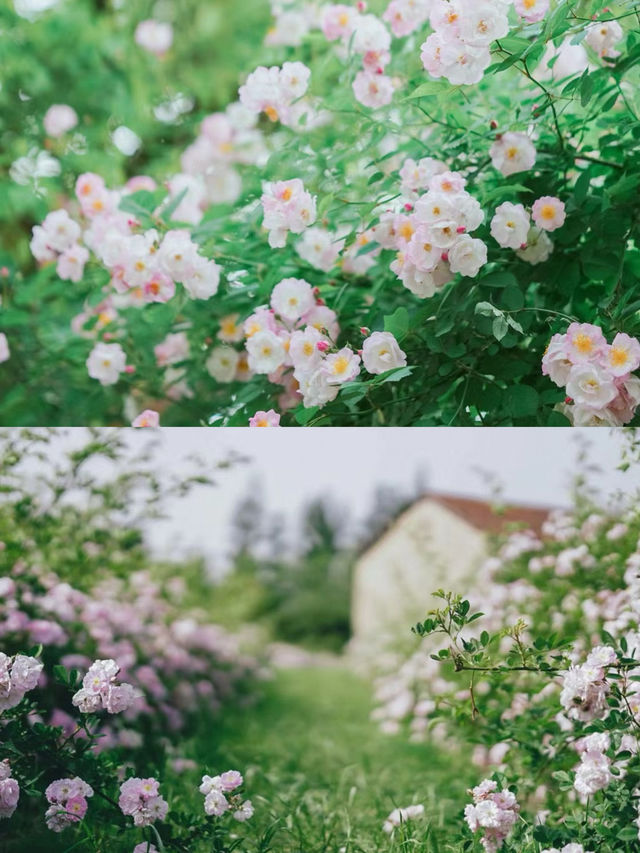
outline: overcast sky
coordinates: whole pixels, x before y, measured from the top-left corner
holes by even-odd
[[[220,473],[216,489],[201,489],[170,506],[172,517],[153,526],[149,534],[150,543],[168,557],[177,557],[189,550],[205,552],[213,564],[220,564],[229,547],[229,523],[239,499],[253,486],[268,512],[280,511],[293,522],[301,506],[312,497],[323,493],[347,508],[355,518],[362,517],[370,507],[373,491],[379,483],[409,491],[421,471],[432,490],[485,498],[491,496],[487,472],[501,485],[505,500],[538,505],[567,506],[579,441],[589,443],[589,461],[602,470],[596,479],[604,496],[618,489],[631,493],[640,487],[640,476],[636,470],[624,475],[618,470],[622,433],[605,429],[443,429],[245,429],[164,429],[159,434],[158,464],[178,471],[185,453],[194,451],[211,464],[233,450],[250,458],[249,462]],[[135,444],[151,440],[147,430],[130,430],[128,439]]]

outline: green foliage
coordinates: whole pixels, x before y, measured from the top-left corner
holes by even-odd
[[[237,312],[242,320],[267,300],[274,285],[284,276],[305,277],[340,318],[343,342],[359,348],[361,327],[391,330],[400,340],[410,365],[402,372],[354,382],[323,409],[297,407],[282,420],[285,425],[563,425],[568,421],[553,409],[564,394],[540,374],[540,362],[550,337],[573,320],[600,324],[609,340],[618,331],[640,336],[640,260],[637,189],[640,178],[640,43],[634,30],[640,11],[636,1],[610,3],[605,13],[597,0],[556,0],[544,22],[515,28],[493,47],[493,63],[481,83],[471,88],[425,79],[417,47],[425,29],[396,48],[391,71],[402,85],[392,104],[374,112],[355,102],[350,87],[357,68],[353,55],[342,65],[315,31],[296,49],[261,46],[266,8],[256,1],[251,7],[186,0],[176,12],[176,45],[162,62],[141,52],[131,43],[134,25],[148,9],[140,2],[116,10],[84,0],[71,0],[31,24],[5,10],[1,13],[16,42],[1,47],[7,72],[0,95],[3,166],[43,142],[40,121],[45,108],[65,94],[79,112],[87,153],[52,146],[63,167],[61,179],[41,182],[44,198],[6,178],[0,218],[3,224],[3,304],[1,324],[12,345],[12,361],[0,371],[0,420],[6,424],[129,423],[125,409],[161,408],[164,425],[242,426],[257,409],[278,408],[279,389],[260,376],[246,384],[216,382],[204,365],[223,317]],[[60,281],[51,265],[37,271],[25,248],[29,229],[69,194],[79,171],[96,170],[112,185],[142,171],[162,181],[177,170],[179,154],[193,139],[200,118],[231,100],[241,72],[295,58],[312,67],[312,94],[319,97],[331,120],[294,131],[260,122],[271,152],[266,166],[242,168],[243,192],[236,206],[213,205],[192,232],[205,254],[223,266],[221,291],[205,303],[193,303],[181,292],[168,303],[123,309],[121,342],[137,371],[105,389],[85,375],[89,344],[70,330],[71,318],[103,298],[106,272],[91,262],[78,286]],[[476,235],[490,246],[488,264],[479,277],[458,279],[422,304],[388,270],[392,255],[386,250],[375,258],[375,240],[357,251],[373,253],[374,265],[362,276],[337,268],[327,274],[304,263],[293,249],[270,250],[255,205],[263,181],[301,177],[318,199],[319,222],[346,232],[348,245],[398,196],[398,167],[403,158],[443,157],[451,168],[463,170],[487,217]],[[548,261],[532,266],[491,240],[488,223],[496,206],[506,200],[527,204],[548,193],[564,200],[568,214],[565,225],[553,234],[555,250]],[[586,72],[560,80],[547,80],[540,65],[546,48],[567,41],[580,43],[594,15],[618,20],[625,30],[619,58],[604,61],[594,56]],[[184,365],[193,397],[169,402],[152,348],[175,329],[187,330],[191,352]],[[535,169],[505,178],[490,166],[489,151],[497,133],[523,130],[535,136],[538,155]],[[195,97],[194,110],[175,125],[160,125],[151,112],[160,100],[181,91]],[[144,139],[143,153],[125,161],[108,140],[109,131],[124,122]],[[138,192],[126,205],[146,222],[151,208]],[[28,92],[30,100],[16,98],[18,90]]]
[[[318,649],[340,651],[351,636],[350,620],[353,566],[359,553],[374,541],[395,518],[423,492],[423,483],[418,479],[414,490],[404,493],[382,486],[375,491],[371,509],[358,530],[343,508],[327,498],[315,498],[305,506],[295,524],[296,531],[286,531],[280,518],[265,518],[259,486],[252,486],[249,495],[241,501],[234,511],[234,551],[229,572],[215,588],[212,604],[212,616],[228,627],[235,628],[245,623],[260,623],[274,639]]]
[[[180,475],[160,473],[153,457],[154,443],[149,443],[138,452],[129,446],[125,435],[117,430],[88,430],[82,434],[35,430],[5,430],[0,431],[0,539],[4,544],[1,559],[7,568],[20,560],[26,547],[62,579],[82,589],[91,589],[97,580],[107,577],[126,577],[137,570],[149,568],[150,557],[143,539],[142,524],[145,520],[161,517],[167,501],[187,493],[193,488],[214,486],[213,471],[207,472],[200,462],[186,460]],[[175,575],[175,566],[167,566],[156,560],[158,577]],[[203,565],[196,563],[187,570],[193,580],[203,574]]]

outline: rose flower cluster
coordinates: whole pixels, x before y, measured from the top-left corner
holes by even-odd
[[[449,171],[443,162],[430,158],[424,158],[418,162],[407,160],[400,171],[403,193],[416,200],[404,203],[403,212],[386,211],[381,215],[379,224],[374,227],[374,237],[383,248],[397,250],[397,256],[390,266],[406,288],[420,298],[431,297],[453,278],[454,273],[475,277],[487,260],[487,248],[484,242],[469,235],[484,222],[484,214],[478,201],[465,190],[466,180],[460,173]]]
[[[554,334],[542,360],[542,372],[560,387],[566,389],[567,400],[560,408],[574,426],[604,425],[622,426],[630,422],[640,401],[640,379],[632,373],[640,366],[640,341],[624,333],[618,333],[609,345],[606,340],[600,327],[586,323],[572,323],[564,334]]]
[[[322,406],[336,397],[341,385],[355,379],[360,372],[361,362],[369,373],[377,374],[406,365],[406,358],[392,334],[383,332],[368,334],[359,353],[346,346],[338,348],[335,342],[340,332],[336,314],[318,299],[311,285],[303,279],[289,278],[279,282],[271,293],[270,308],[261,307],[244,322],[249,368],[255,373],[268,375],[270,381],[284,386],[284,392],[280,399],[280,406],[285,409],[297,405],[301,398],[305,407]]]
[[[519,806],[513,793],[508,790],[497,791],[497,782],[487,779],[472,790],[473,802],[465,807],[465,819],[472,832],[482,831],[481,843],[487,853],[494,853],[499,850],[517,822],[519,813]]]
[[[444,77],[453,85],[475,84],[479,83],[491,61],[490,47],[493,42],[506,36],[510,31],[509,12],[512,0],[431,0],[429,20],[433,31],[421,47],[421,57],[424,68],[434,78]],[[549,0],[515,0],[515,9],[526,22],[536,22],[542,20],[549,8]]]

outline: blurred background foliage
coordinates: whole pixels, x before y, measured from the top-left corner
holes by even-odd
[[[12,350],[11,368],[0,373],[4,425],[90,423],[91,399],[102,400],[99,389],[87,390],[84,366],[86,343],[69,329],[70,318],[81,310],[87,296],[102,297],[95,275],[87,275],[80,287],[51,276],[51,269],[39,269],[28,248],[32,227],[41,221],[50,209],[61,206],[73,189],[77,175],[87,171],[99,172],[110,186],[120,185],[133,175],[148,174],[163,177],[178,170],[180,153],[195,138],[202,117],[225,106],[235,95],[242,75],[251,64],[271,17],[267,0],[176,0],[111,2],[107,0],[62,0],[42,14],[28,18],[17,14],[13,2],[0,2],[0,280],[2,330],[18,344]],[[174,40],[171,49],[159,59],[134,43],[136,24],[150,17],[173,24]],[[20,184],[12,178],[11,165],[21,157],[35,157],[43,151],[60,161],[61,175]],[[78,126],[59,140],[47,138],[41,121],[49,106],[67,103],[78,113]],[[110,136],[120,125],[131,129],[144,141],[137,153],[129,157],[120,152]],[[182,95],[194,102],[190,110],[169,122],[159,120],[155,111]],[[96,423],[105,424],[105,414],[97,414]]]
[[[295,527],[297,543],[294,550],[288,547],[293,531],[285,528],[280,517],[266,514],[261,501],[259,484],[251,488],[234,512],[234,542],[228,571],[218,584],[212,603],[214,619],[230,629],[249,623],[261,626],[270,639],[300,645],[313,650],[340,652],[351,637],[350,617],[353,567],[358,555],[371,543],[410,505],[426,490],[419,476],[413,488],[405,492],[386,486],[379,486],[371,497],[371,508],[361,524],[356,525],[335,495],[310,498],[301,511]]]
[[[91,169],[100,173],[109,185],[117,185],[134,175],[175,169],[181,151],[191,142],[202,116],[224,107],[235,94],[241,72],[246,72],[270,20],[269,5],[263,0],[246,0],[241,5],[230,0],[174,0],[152,4],[138,0],[120,4],[102,0],[64,0],[44,15],[31,20],[17,15],[9,2],[0,5],[0,30],[11,37],[0,41],[0,66],[3,70],[0,94],[0,179],[4,185],[0,198],[0,246],[21,262],[36,267],[27,246],[32,226],[48,212],[50,204],[9,179],[9,167],[16,158],[27,154],[32,147],[48,147],[54,156],[63,158],[63,180],[60,188],[71,192],[75,175],[88,168],[85,156],[91,150]],[[133,39],[137,23],[152,16],[172,24],[176,35],[171,49],[160,59],[137,46]],[[67,102],[80,116],[75,145],[45,139],[41,118],[52,104]],[[161,122],[153,110],[181,93],[193,99],[193,110],[174,123]],[[126,157],[111,143],[110,134],[121,124],[130,128],[145,141],[138,155]]]
[[[409,489],[380,485],[369,498],[370,509],[359,523],[339,500],[339,494],[312,496],[286,525],[282,517],[265,509],[260,483],[253,483],[234,509],[231,545],[224,569],[216,569],[202,554],[185,554],[177,562],[151,550],[144,532],[150,524],[165,517],[173,499],[197,489],[224,487],[224,471],[249,461],[233,454],[212,465],[185,453],[179,476],[157,470],[157,443],[151,440],[135,451],[122,430],[75,430],[65,439],[64,431],[41,429],[0,430],[0,542],[4,543],[2,558],[6,567],[18,564],[25,547],[62,580],[87,593],[105,578],[126,578],[143,569],[165,584],[181,578],[184,609],[197,608],[210,620],[232,631],[241,631],[251,624],[255,639],[297,644],[311,650],[340,652],[350,638],[351,585],[354,561],[400,514],[427,490],[421,475]],[[78,432],[87,440],[78,441]]]

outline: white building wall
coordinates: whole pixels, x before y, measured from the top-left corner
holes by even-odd
[[[385,535],[360,558],[355,567],[352,603],[352,627],[355,644],[374,639],[382,634],[401,635],[408,631],[413,624],[424,619],[428,610],[438,606],[438,600],[431,595],[438,587],[465,594],[467,584],[486,555],[487,536],[433,500],[425,499],[408,510]]]

